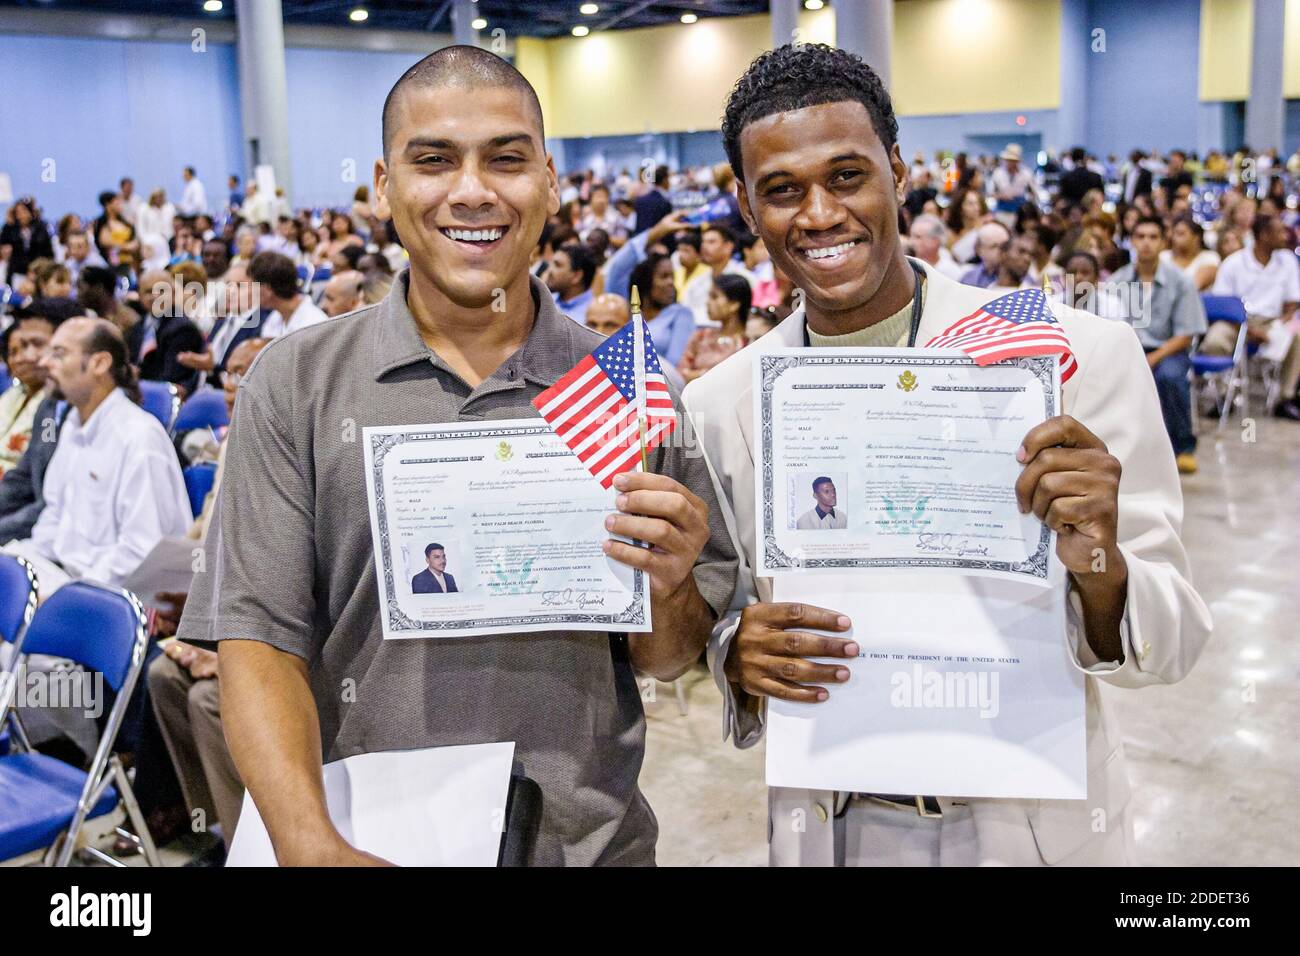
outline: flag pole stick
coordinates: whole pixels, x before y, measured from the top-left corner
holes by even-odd
[[[640,306],[639,292],[635,286],[630,290],[630,304],[632,319],[634,326],[634,375],[636,395],[637,415],[641,468],[643,472],[649,472],[646,443],[646,427],[645,328]]]

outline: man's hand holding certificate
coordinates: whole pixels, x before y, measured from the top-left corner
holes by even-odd
[[[1082,678],[1055,637],[1064,631],[1066,570],[1084,599],[1085,630],[1100,661],[1119,657],[1118,625],[1123,613],[1124,563],[1115,543],[1119,466],[1100,441],[1078,422],[1059,413],[1059,376],[1056,357],[1020,357],[983,367],[950,350],[819,349],[770,350],[754,361],[756,522],[763,575],[774,576],[773,603],[753,605],[742,614],[725,667],[728,678],[752,697],[769,697],[768,784],[889,793],[1056,798],[1082,796],[1085,776]]]
[[[762,545],[762,573],[871,569],[936,568],[1046,582],[1052,533],[1039,519],[1018,510],[1014,487],[1021,467],[1014,454],[1030,429],[1054,415],[1059,403],[1055,358],[1029,356],[982,368],[963,355],[927,350],[792,349],[765,353],[755,362],[756,434],[759,438],[756,498]]]

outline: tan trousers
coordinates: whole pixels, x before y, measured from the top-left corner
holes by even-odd
[[[1231,322],[1217,321],[1211,323],[1201,342],[1200,351],[1205,355],[1232,356],[1238,335],[1238,326]],[[1281,366],[1280,374],[1281,396],[1283,400],[1294,398],[1297,387],[1300,383],[1300,336],[1293,339]],[[1248,326],[1260,331],[1266,331],[1269,325],[1280,320],[1266,317],[1248,316]]]
[[[226,847],[230,846],[242,804],[244,789],[224,738],[219,707],[219,684],[216,678],[196,680],[187,670],[162,654],[150,666],[147,679],[153,705],[188,806],[203,810],[209,822],[219,822]]]

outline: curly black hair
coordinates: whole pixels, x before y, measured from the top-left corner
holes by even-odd
[[[890,97],[878,75],[859,56],[818,42],[784,45],[758,56],[735,85],[727,101],[722,126],[724,146],[730,165],[737,178],[743,181],[740,135],[746,126],[769,115],[835,102],[854,101],[863,104],[871,119],[873,128],[888,152],[897,140],[898,126]]]

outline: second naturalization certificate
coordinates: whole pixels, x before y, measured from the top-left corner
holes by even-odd
[[[929,349],[780,349],[759,355],[754,363],[756,519],[762,574],[863,569],[937,569],[1047,583],[1054,534],[1032,514],[1020,514],[1013,487],[1022,469],[1014,454],[1029,429],[1058,413],[1060,385],[1056,357],[1022,357],[979,368],[961,352]]]
[[[603,522],[614,509],[611,491],[604,490],[543,420],[526,419],[444,425],[370,427],[364,430],[365,465],[384,639],[458,636],[551,630],[647,632],[651,629],[649,582],[644,573],[606,557],[601,544],[610,536]]]

